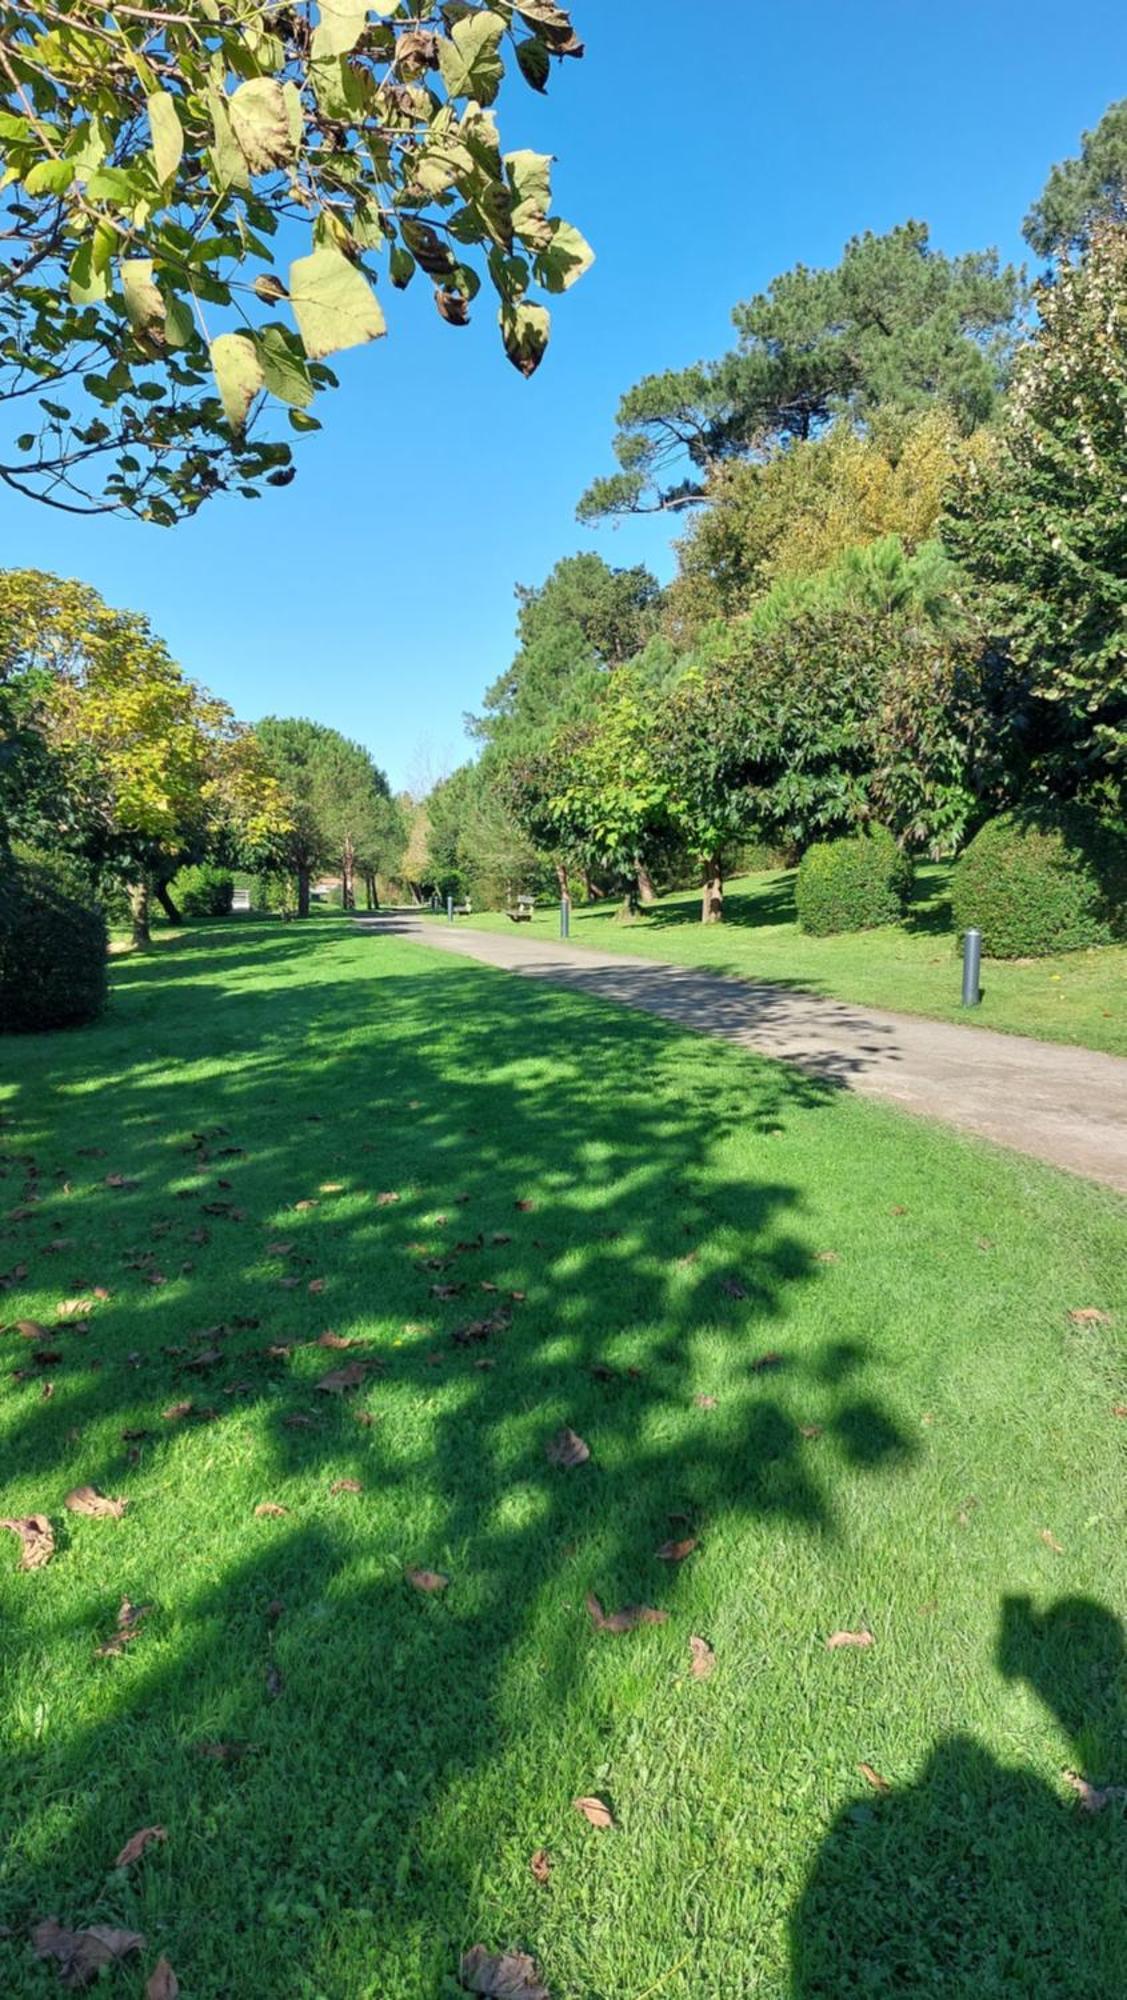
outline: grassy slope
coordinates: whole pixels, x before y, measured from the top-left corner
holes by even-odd
[[[794,922],[793,873],[763,873],[733,882],[726,898],[726,923],[716,928],[699,924],[699,893],[671,896],[630,924],[617,921],[617,905],[576,906],[572,912],[571,941],[664,958],[749,978],[774,981],[866,1005],[904,1011],[1127,1054],[1127,947],[1112,947],[1037,961],[986,963],[983,976],[984,1002],[971,1016],[961,1007],[961,965],[955,953],[946,893],[948,870],[928,866],[919,871],[916,903],[907,926],[825,939],[806,937]],[[544,907],[520,933],[558,937],[558,909]],[[504,913],[485,913],[470,920],[475,927],[513,930]]]
[[[1060,1779],[1062,1765],[1127,1782],[1122,1614],[1127,1597],[1117,1342],[1127,1309],[1121,1201],[663,1025],[327,922],[210,930],[115,970],[115,1012],[96,1030],[3,1043],[1,1272],[27,1265],[4,1310],[51,1321],[57,1300],[106,1285],[86,1332],[60,1330],[48,1401],[14,1332],[0,1337],[0,1511],[52,1515],[60,1549],[45,1571],[19,1574],[14,1539],[0,1538],[0,1992],[21,1999],[58,1990],[25,1941],[40,1917],[134,1925],[150,1940],[143,1966],[116,1974],[112,1990],[135,1996],[160,1949],[196,2000],[438,2000],[470,1942],[532,1947],[557,2000],[888,1994],[1107,1996],[1127,1990],[1122,1904],[1127,1814],[1081,1815]],[[308,1342],[331,1326],[381,1363],[352,1400],[318,1394],[317,1376],[350,1358],[306,1345],[270,1359],[267,1343]],[[593,1589],[609,1609],[644,1600],[669,1619],[621,1637],[592,1631],[582,1603]],[[61,1501],[85,1480],[131,1500],[124,1521],[74,1519]],[[123,1593],[152,1610],[123,1658],[95,1658]],[[449,1334],[517,1291],[511,1330],[464,1351]],[[543,1443],[565,1421],[590,1441],[590,1464],[553,1471]],[[111,1865],[128,1835],[156,1822],[170,1837],[126,1876]],[[595,1791],[612,1800],[620,1831],[590,1830],[569,1801]],[[403,1581],[410,1563],[447,1571],[447,1594],[423,1598]],[[701,1546],[680,1568],[655,1560],[658,1544],[693,1533]],[[690,1633],[715,1646],[713,1678],[689,1677]],[[827,1634],[868,1624],[871,1650],[828,1652]],[[214,1420],[166,1422],[159,1413],[188,1396]],[[250,1746],[237,1766],[197,1754],[214,1740]],[[554,1861],[547,1889],[528,1870],[540,1844]],[[864,1760],[894,1788],[879,1798],[857,1773]],[[1069,1310],[1092,1305],[1116,1319],[1075,1325]],[[196,1352],[223,1354],[204,1376],[184,1372]],[[200,1213],[209,1200],[234,1201],[242,1220]],[[434,1300],[432,1284],[466,1280],[463,1297]]]

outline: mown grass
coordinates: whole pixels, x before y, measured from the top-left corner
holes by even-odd
[[[474,1942],[531,1949],[555,2000],[845,1995],[1100,1996],[1127,1991],[1124,1806],[1084,1815],[1060,1773],[1127,1783],[1122,1382],[1125,1205],[1115,1197],[634,1014],[323,920],[307,927],[219,926],[115,967],[113,1014],[93,1030],[2,1043],[4,1315],[54,1323],[61,1299],[110,1293],[53,1335],[50,1366],[11,1330],[0,1338],[0,1513],[51,1515],[59,1547],[46,1569],[20,1573],[15,1538],[0,1534],[0,1988],[20,2000],[58,1990],[27,1942],[36,1920],[120,1924],[146,1934],[146,1954],[112,1974],[112,1991],[136,1995],[163,1950],[192,2000],[433,2000],[455,1993],[459,1954]],[[319,1393],[317,1378],[356,1357],[309,1344],[331,1327],[373,1364],[353,1395]],[[593,1590],[608,1610],[646,1602],[669,1619],[622,1635],[596,1631],[583,1606]],[[131,1503],[120,1522],[68,1515],[64,1495],[86,1481]],[[123,1596],[151,1608],[121,1657],[97,1657]],[[589,1442],[588,1464],[558,1471],[543,1448],[562,1423]],[[126,1872],[112,1864],[131,1833],[156,1823],[169,1837]],[[619,1824],[596,1832],[572,1808],[577,1794],[604,1796]],[[512,1323],[463,1348],[452,1331],[501,1310]],[[413,1564],[447,1573],[446,1592],[422,1596],[404,1578]],[[690,1675],[690,1635],[714,1647],[712,1678]],[[670,1536],[700,1544],[679,1567],[654,1554]],[[826,1649],[836,1630],[872,1631],[868,1649]],[[537,1847],[552,1856],[546,1887],[528,1868]]]
[[[699,892],[673,894],[624,924],[618,903],[574,904],[571,920],[571,942],[651,956],[750,979],[772,981],[854,1002],[1127,1055],[1127,946],[1097,949],[1038,960],[985,962],[982,1004],[970,1013],[961,1006],[962,968],[951,923],[948,869],[929,865],[918,870],[915,900],[905,925],[828,938],[806,937],[794,918],[794,871],[767,872],[733,880],[725,899],[725,922],[720,926],[701,926]],[[531,925],[513,926],[503,912],[477,914],[457,922],[526,936],[559,937],[558,906],[538,909]]]

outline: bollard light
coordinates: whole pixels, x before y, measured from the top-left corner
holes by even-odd
[[[447,918],[449,923],[453,924],[454,920],[454,899],[452,893],[447,898]]]
[[[962,1006],[974,1007],[980,1004],[981,998],[980,982],[982,937],[980,929],[972,928],[964,934],[963,949]]]
[[[570,898],[566,895],[561,897],[560,910],[560,938],[566,940],[570,935]]]

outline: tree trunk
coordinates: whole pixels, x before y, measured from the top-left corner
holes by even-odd
[[[365,871],[364,880],[365,884],[366,906],[369,911],[379,911],[380,905],[376,873]]]
[[[554,864],[561,898],[570,896],[568,869],[566,863],[558,861]]]
[[[183,918],[171,895],[169,884],[158,880],[153,884],[153,892],[165,915],[170,924],[176,926],[182,924]]]
[[[722,858],[715,854],[705,862],[703,870],[703,887],[701,921],[706,924],[723,921],[723,904],[724,890]]]
[[[128,892],[132,918],[132,943],[139,949],[148,949],[152,942],[149,922],[150,886],[147,880],[143,879],[130,885]]]
[[[342,891],[342,909],[349,912],[355,908],[354,874],[355,870],[355,850],[350,837],[346,837],[342,850],[341,863]]]
[[[650,905],[657,901],[656,889],[647,866],[643,860],[639,860],[636,869],[636,875],[638,895],[641,905]]]
[[[299,918],[308,918],[310,913],[310,870],[306,867],[299,867],[297,874],[297,914]]]

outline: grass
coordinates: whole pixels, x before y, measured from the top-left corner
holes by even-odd
[[[15,1331],[0,1336],[0,1511],[51,1516],[59,1545],[48,1567],[22,1574],[14,1537],[0,1537],[0,1992],[24,2000],[59,1990],[27,1938],[43,1917],[140,1930],[146,1952],[112,1975],[112,1991],[135,1996],[162,1951],[191,2000],[440,2000],[471,1943],[532,1950],[554,2000],[743,2000],[743,1996],[1107,1996],[1127,1990],[1125,1807],[1085,1815],[1060,1772],[1127,1783],[1122,1383],[1125,1206],[1116,1197],[656,1022],[323,919],[309,926],[212,926],[150,957],[115,961],[113,1012],[95,1029],[3,1043],[3,1311],[47,1323],[59,1363],[38,1365]],[[371,1363],[353,1394],[319,1393],[318,1377],[356,1357],[310,1344],[331,1327]],[[669,1617],[622,1635],[595,1630],[583,1606],[589,1591],[609,1610],[645,1602]],[[74,1517],[63,1496],[86,1481],[131,1503],[122,1521]],[[120,1658],[97,1657],[123,1596],[150,1609]],[[566,1423],[590,1444],[588,1464],[551,1467],[544,1445]],[[113,1860],[133,1832],[157,1824],[169,1835],[126,1871]],[[613,1807],[616,1831],[589,1828],[570,1801],[596,1793]],[[444,1593],[420,1594],[404,1577],[415,1564],[448,1575]],[[452,1331],[500,1312],[510,1323],[463,1347]],[[711,1678],[690,1675],[690,1635],[715,1649]],[[699,1542],[679,1566],[655,1556],[668,1537]],[[872,1632],[870,1648],[827,1649],[837,1630]],[[86,1295],[90,1308],[53,1328],[60,1300]],[[529,1870],[537,1847],[552,1856],[546,1887]]]
[[[970,1015],[961,1005],[961,962],[956,954],[948,897],[949,869],[927,865],[918,870],[916,897],[906,925],[822,939],[804,936],[794,919],[794,871],[765,872],[730,883],[723,926],[701,926],[699,892],[676,894],[624,924],[616,902],[572,907],[571,942],[661,958],[740,977],[783,984],[861,1004],[975,1025],[1127,1055],[1127,946],[1108,947],[1039,960],[985,962],[982,1005]],[[558,938],[558,908],[543,906],[519,934]],[[472,927],[508,931],[516,929],[504,913],[474,913]]]

